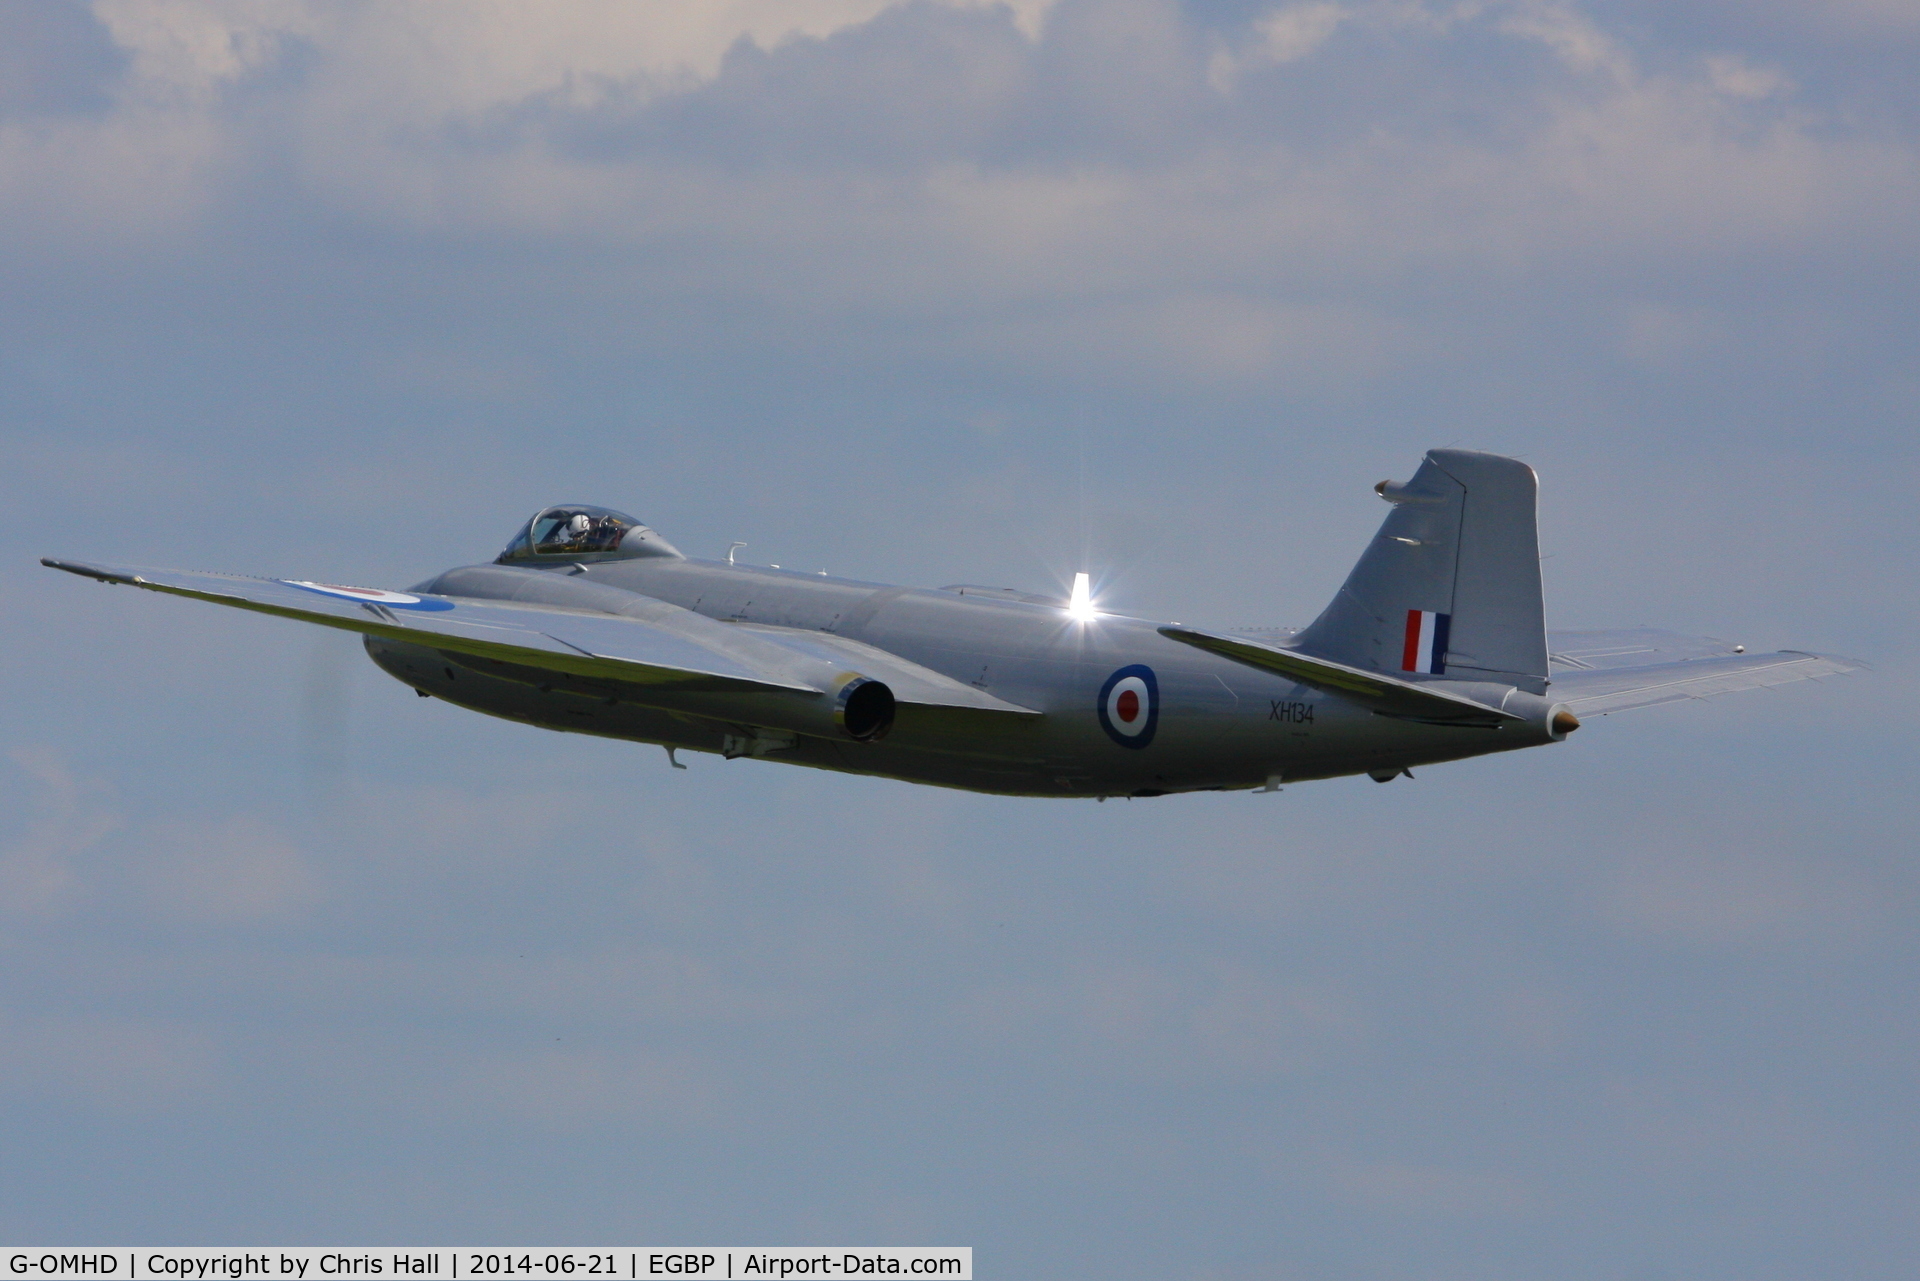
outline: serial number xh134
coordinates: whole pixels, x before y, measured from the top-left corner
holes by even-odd
[[[1212,630],[1098,612],[1079,587],[1070,600],[962,585],[929,591],[687,557],[641,522],[610,509],[570,504],[540,511],[492,563],[451,569],[403,592],[322,583],[103,566],[49,558],[42,563],[73,573],[359,632],[373,661],[421,694],[531,725],[703,751],[1005,794],[1066,797],[1150,796],[1203,790],[1276,789],[1284,782],[1363,773],[1384,783],[1424,764],[1560,742],[1594,714],[1844,672],[1860,664],[1805,652],[1752,655],[1717,641],[1651,630],[1549,633],[1544,626],[1533,470],[1515,459],[1471,451],[1432,450],[1410,481],[1375,486],[1392,510],[1333,600],[1305,629]]]

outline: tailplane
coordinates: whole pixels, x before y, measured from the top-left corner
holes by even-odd
[[[1381,482],[1375,490],[1394,507],[1340,590],[1318,619],[1295,638],[1294,649],[1371,671],[1507,683],[1536,694],[1545,693],[1548,671],[1537,531],[1537,480],[1531,468],[1515,459],[1475,451],[1432,450],[1409,482]]]

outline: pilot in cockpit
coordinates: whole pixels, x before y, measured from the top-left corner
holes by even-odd
[[[678,556],[678,552],[656,537],[635,539],[627,546],[627,533],[643,528],[635,518],[606,508],[570,504],[547,508],[536,514],[498,559],[503,564],[534,557],[579,557]]]

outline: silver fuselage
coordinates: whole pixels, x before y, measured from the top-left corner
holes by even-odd
[[[752,708],[699,692],[569,679],[369,636],[366,648],[380,667],[417,690],[474,710],[553,729],[996,793],[1096,797],[1233,789],[1358,773],[1386,774],[1410,766],[1538,745],[1555,737],[1538,724],[1511,724],[1498,728],[1425,724],[1384,717],[1312,688],[1170,640],[1150,621],[1113,615],[1077,622],[1060,605],[956,589],[924,590],[677,556],[591,564],[585,571],[484,565],[452,570],[413,589],[451,596],[613,612],[624,593],[635,593],[748,629],[767,627],[830,633],[862,641],[1042,715],[1017,720],[956,709],[903,706],[889,734],[871,743],[804,734],[756,737]],[[1144,748],[1122,740],[1102,727],[1098,700],[1111,675],[1136,664],[1157,677],[1157,725]]]

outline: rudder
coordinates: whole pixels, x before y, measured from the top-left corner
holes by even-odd
[[[1547,654],[1537,532],[1537,479],[1531,468],[1515,459],[1474,451],[1433,449],[1409,482],[1382,482],[1376,489],[1394,508],[1332,602],[1294,642],[1302,652],[1383,672],[1502,682],[1540,695],[1547,685]]]

